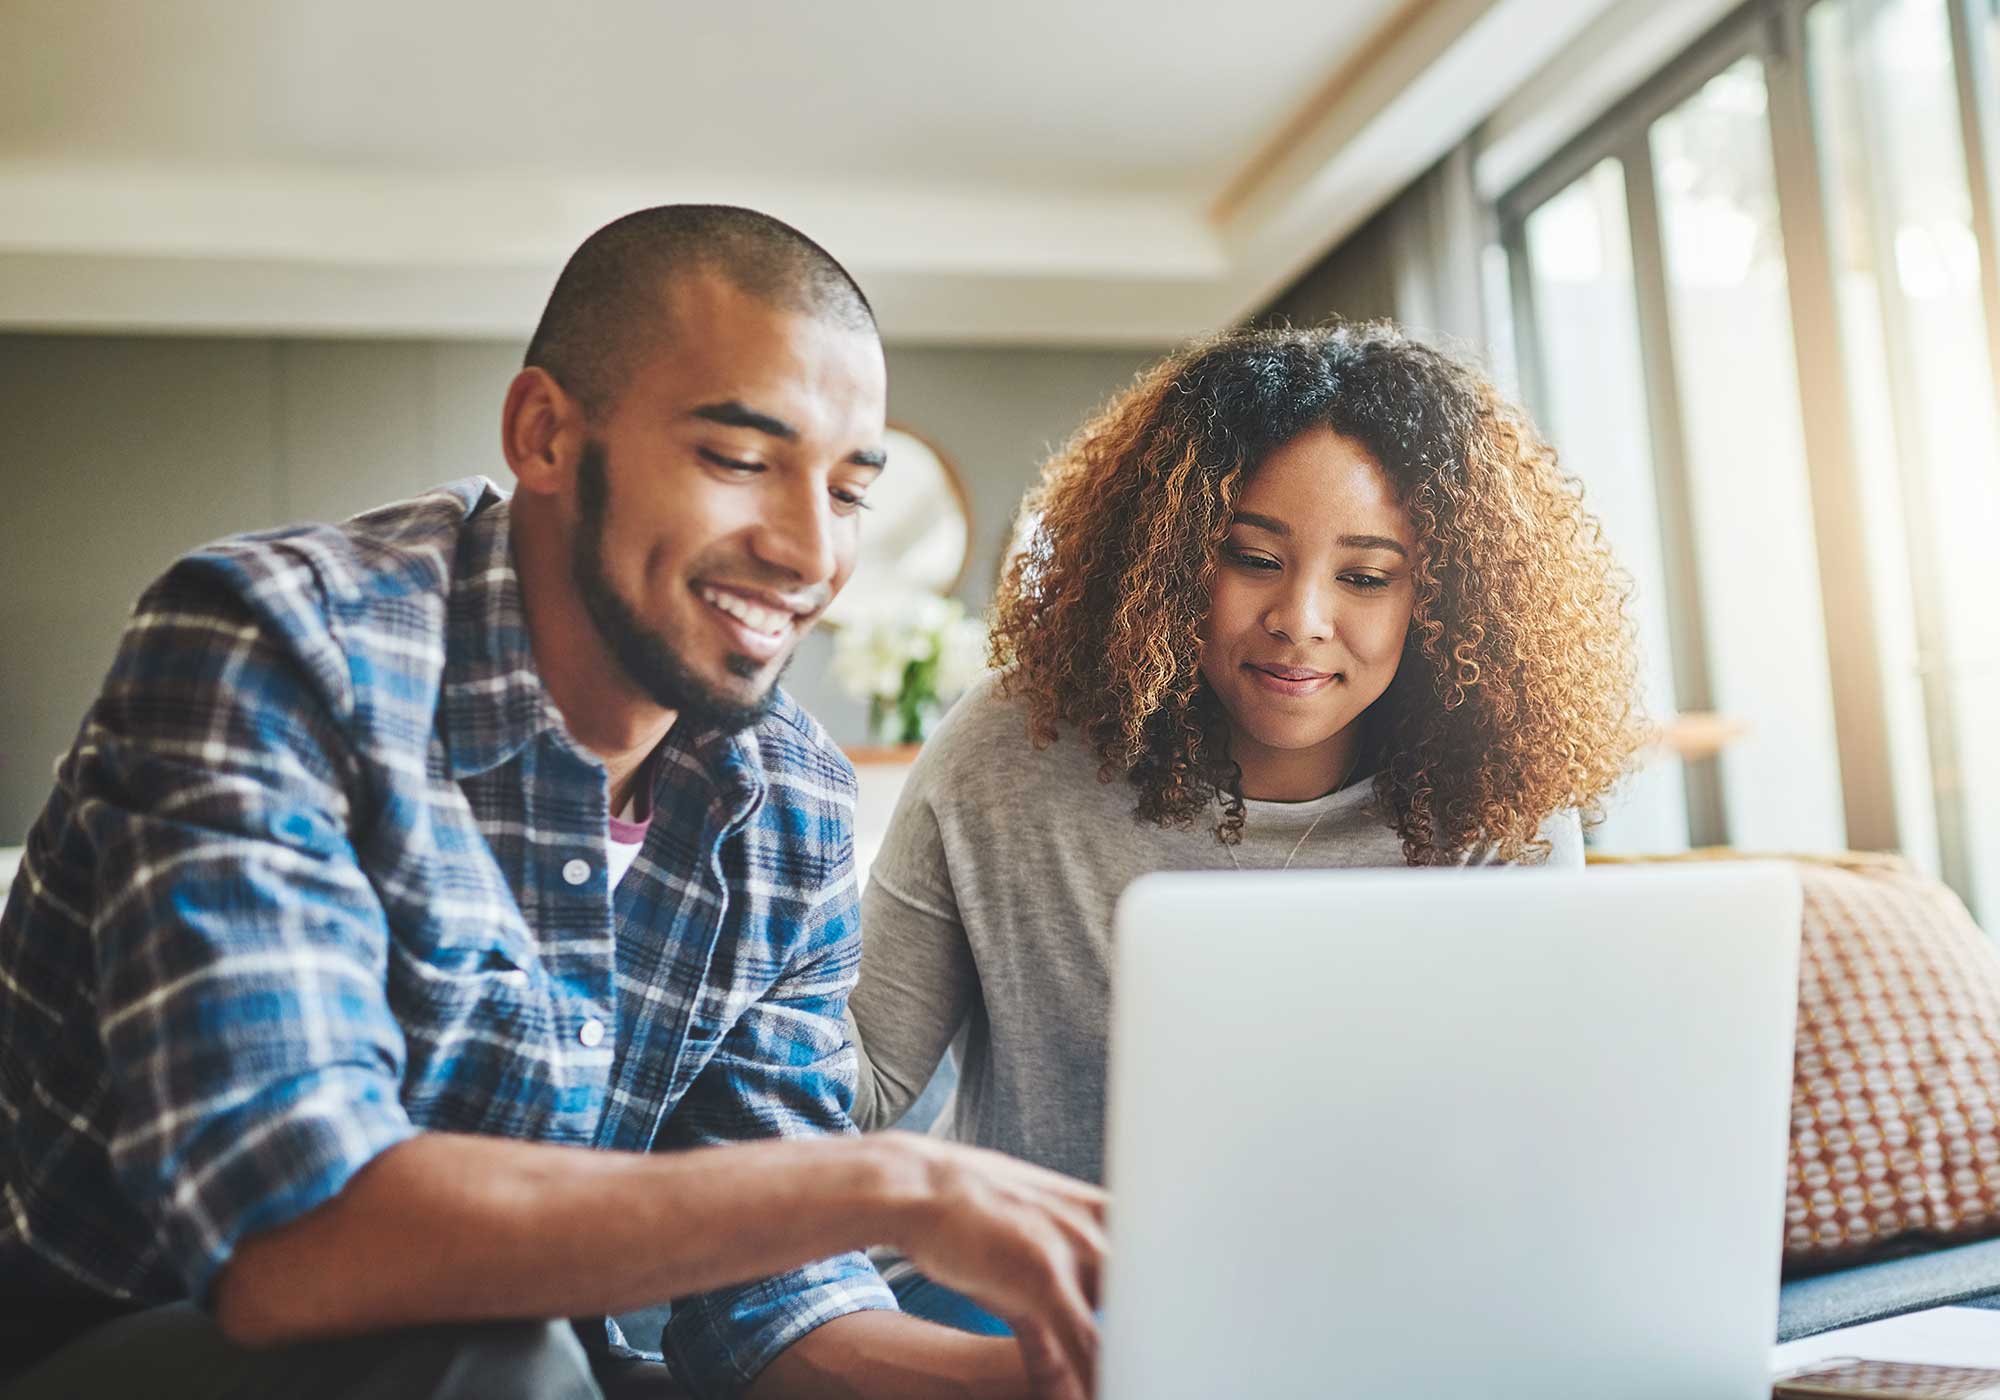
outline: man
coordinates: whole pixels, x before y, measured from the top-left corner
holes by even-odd
[[[29,844],[0,928],[0,1305],[17,1369],[7,1400],[71,1394],[588,1396],[658,1385],[602,1317],[675,1297],[663,1346],[681,1384],[702,1395],[1083,1394],[1091,1367],[1103,1200],[1094,1190],[1024,1165],[906,1135],[850,1136],[853,1064],[842,1015],[857,961],[851,770],[822,730],[774,686],[791,651],[851,572],[867,488],[882,468],[886,373],[871,311],[844,269],[792,228],[745,210],[687,205],[642,211],[593,234],[564,269],[502,413],[512,500],[476,479],[353,520],[230,539],[184,558],[143,597]],[[857,1248],[892,1243],[1016,1324],[1020,1342],[973,1338],[903,1317]]]

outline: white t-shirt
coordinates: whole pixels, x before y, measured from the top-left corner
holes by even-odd
[[[611,887],[615,889],[635,861],[643,845],[651,817],[649,810],[643,819],[637,816],[637,804],[645,783],[635,785],[634,793],[622,810],[610,818],[607,834],[607,864]]]

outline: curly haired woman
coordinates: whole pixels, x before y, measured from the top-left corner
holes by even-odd
[[[1591,815],[1642,742],[1622,576],[1548,446],[1476,371],[1383,325],[1233,333],[1186,348],[1141,377],[1053,458],[1026,507],[1040,524],[1001,588],[993,641],[998,673],[956,705],[919,757],[874,868],[863,906],[864,968],[850,1007],[862,1059],[856,1118],[866,1128],[895,1122],[925,1086],[954,1036],[965,1033],[949,1134],[1091,1180],[1100,1179],[1113,905],[1128,882],[1149,871],[1536,862],[1581,864],[1580,815]],[[943,1288],[890,1265],[906,1309],[978,1332],[1002,1326]],[[1254,1045],[1216,1048],[1243,1057],[1246,1080],[1257,1074]],[[1245,966],[1244,976],[1284,976],[1284,969]]]

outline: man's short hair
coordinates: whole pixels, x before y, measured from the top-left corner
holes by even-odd
[[[593,415],[610,410],[637,360],[668,329],[668,291],[676,278],[697,270],[719,275],[741,290],[779,308],[871,334],[877,331],[873,310],[853,277],[821,246],[791,226],[762,213],[733,205],[663,205],[630,213],[595,231],[571,256],[560,275],[527,350],[523,365],[544,369]]]

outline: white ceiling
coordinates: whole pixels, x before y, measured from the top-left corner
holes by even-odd
[[[399,0],[287,3],[36,0],[8,5],[0,36],[9,81],[0,93],[0,149],[9,155],[391,167],[443,174],[521,169],[547,174],[736,173],[808,179],[829,172],[861,180],[962,181],[1094,192],[1117,190],[1212,196],[1321,82],[1406,4],[1406,0],[1264,0],[1229,11],[1211,0],[1021,0],[1004,8],[945,3],[669,4],[607,0],[539,7]]]
[[[599,0],[557,5],[491,0],[8,0],[0,6],[0,326],[415,335],[524,335],[567,251],[596,225],[632,207],[682,198],[748,202],[795,221],[849,263],[877,301],[888,335],[901,340],[1151,342],[1217,326],[1255,306],[1468,132],[1610,3],[1603,0],[1043,0],[985,7],[928,0],[738,0],[734,4]]]

